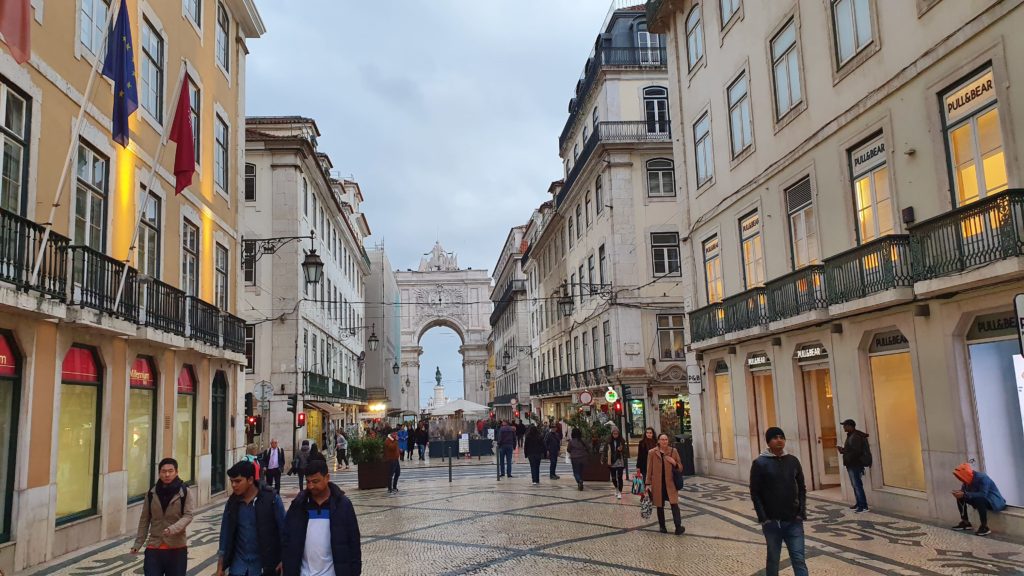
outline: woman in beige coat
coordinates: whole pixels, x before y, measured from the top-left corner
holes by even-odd
[[[681,458],[677,450],[669,445],[669,437],[665,434],[660,434],[658,438],[658,446],[648,452],[646,479],[648,493],[652,503],[656,508],[661,533],[667,533],[665,522],[664,505],[666,500],[670,503],[675,527],[675,535],[682,535],[686,530],[681,524],[681,515],[678,503],[679,496],[673,478],[673,469],[682,472]]]

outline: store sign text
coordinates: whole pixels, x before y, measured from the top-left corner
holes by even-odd
[[[885,162],[885,143],[880,138],[855,151],[851,154],[854,176],[858,176],[865,172]]]
[[[995,99],[994,81],[993,72],[989,70],[956,89],[945,98],[945,109],[947,121],[952,122],[967,115]]]

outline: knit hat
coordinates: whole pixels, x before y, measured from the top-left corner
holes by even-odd
[[[785,435],[782,429],[778,427],[770,427],[765,433],[765,438],[766,442],[770,442],[777,437],[781,437],[785,440]]]
[[[973,481],[974,473],[970,464],[965,462],[955,468],[953,472],[955,477],[965,484],[969,484]]]

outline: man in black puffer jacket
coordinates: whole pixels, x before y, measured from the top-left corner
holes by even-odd
[[[801,464],[796,457],[785,452],[786,438],[781,428],[771,427],[764,433],[768,448],[751,465],[749,488],[756,513],[767,543],[766,576],[778,576],[782,542],[786,544],[795,576],[808,576],[805,560],[803,522],[806,517],[806,490]]]
[[[294,499],[285,518],[285,531],[282,551],[284,576],[298,576],[302,574],[333,574],[337,576],[359,576],[362,568],[360,534],[357,520],[353,505],[338,486],[330,482],[326,461],[320,460],[310,460],[306,474],[307,488]]]

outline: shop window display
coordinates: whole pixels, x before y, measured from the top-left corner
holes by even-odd
[[[919,491],[926,490],[922,452],[922,447],[912,366],[908,342],[899,331],[875,335],[870,364],[876,423],[878,431],[877,438],[883,485]]]
[[[175,415],[175,427],[174,456],[179,465],[179,476],[185,484],[194,482],[194,463],[195,443],[193,423],[195,422],[195,397],[196,393],[195,376],[191,366],[185,365],[180,372],[177,384],[177,391]]]
[[[95,513],[98,475],[99,431],[102,381],[99,363],[93,351],[83,347],[72,347],[65,356],[62,366],[56,483],[57,487],[56,515],[58,524]]]
[[[155,371],[149,358],[137,357],[131,369],[129,379],[130,387],[128,400],[127,441],[127,458],[128,496],[130,501],[142,498],[155,480],[153,476],[154,433],[155,393]]]
[[[692,430],[690,412],[690,405],[689,398],[678,397],[659,398],[660,431],[669,435],[674,439],[674,435],[692,435]]]

